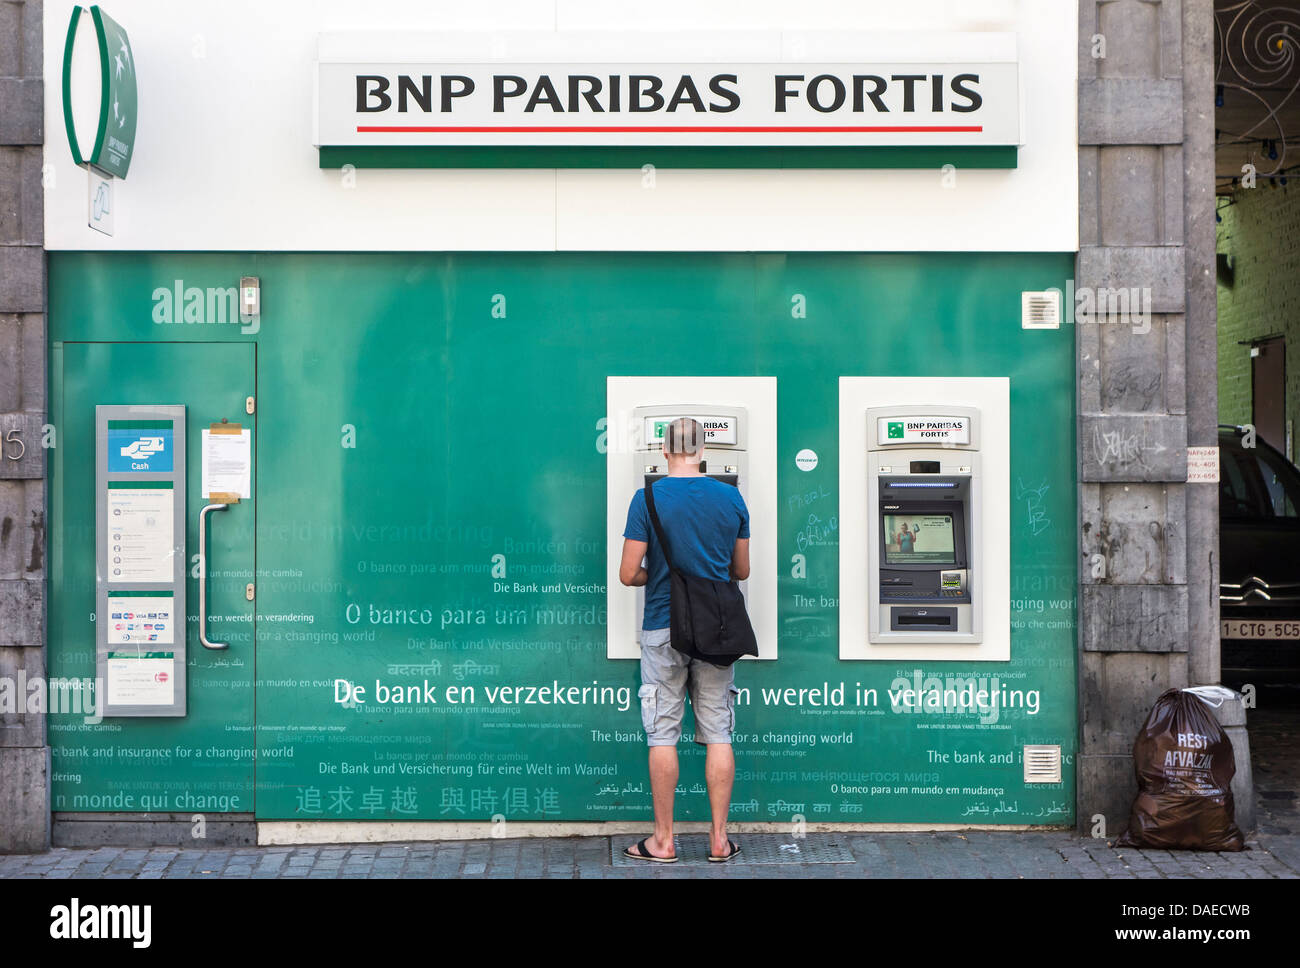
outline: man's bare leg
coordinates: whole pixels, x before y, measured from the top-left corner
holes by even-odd
[[[652,791],[654,814],[654,833],[646,845],[646,849],[655,856],[666,857],[676,855],[673,840],[673,816],[675,789],[678,780],[679,770],[676,746],[652,746],[649,750],[649,769]]]
[[[726,828],[735,772],[734,756],[732,746],[726,743],[707,744],[705,774],[711,810],[710,852],[712,856],[725,856],[730,853]]]

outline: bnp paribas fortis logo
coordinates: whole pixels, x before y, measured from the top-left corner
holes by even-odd
[[[64,123],[74,162],[80,166],[92,166],[108,177],[125,178],[132,161],[136,132],[137,84],[132,49],[126,31],[97,5],[86,8],[73,6],[64,48],[63,79]]]
[[[669,422],[667,421],[656,421],[654,424],[654,430],[655,440],[661,440],[664,438]]]
[[[887,423],[887,439],[903,439],[905,435],[904,426],[904,422],[897,422],[891,421]]]

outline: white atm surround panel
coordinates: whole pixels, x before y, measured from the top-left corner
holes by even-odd
[[[1009,381],[1006,377],[958,378],[841,377],[840,384],[840,655],[841,659],[903,660],[1007,661],[1010,657],[1010,578]],[[972,600],[978,595],[979,613],[971,615],[966,636],[960,629],[951,642],[937,636],[909,640],[872,630],[880,615],[872,608],[870,589],[878,586],[880,545],[879,470],[882,465],[906,471],[900,458],[912,450],[940,452],[940,470],[956,481],[969,474],[979,493],[971,496],[972,515],[969,521]],[[979,414],[972,448],[936,446],[929,442],[909,440],[896,448],[871,450],[870,411],[888,412],[897,408],[915,414],[958,415],[972,410]]]
[[[648,473],[667,473],[656,427],[684,415],[705,421],[707,437],[704,458],[708,475],[734,476],[751,515],[751,576],[742,586],[763,659],[777,658],[776,557],[776,389],[774,377],[609,377],[607,387],[609,411],[606,421],[608,554],[607,558],[608,658],[640,658],[639,639],[645,589],[624,587],[617,578],[628,504]]]

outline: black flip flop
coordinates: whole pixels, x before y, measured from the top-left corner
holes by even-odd
[[[726,856],[716,856],[711,854],[707,857],[710,862],[715,862],[719,863],[728,861],[738,854],[740,850],[739,846],[734,843],[734,841],[728,840],[728,844],[730,851]]]
[[[678,859],[676,855],[669,857],[660,857],[649,854],[646,845],[649,839],[649,836],[640,842],[635,846],[640,853],[633,852],[632,848],[628,847],[624,849],[624,855],[633,859],[644,860],[662,863],[676,863]]]

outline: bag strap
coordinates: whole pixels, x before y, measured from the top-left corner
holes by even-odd
[[[665,560],[670,572],[675,570],[672,561],[670,547],[666,539],[655,505],[653,494],[653,487],[651,482],[646,482],[644,489],[646,504],[652,524],[664,554]]]

